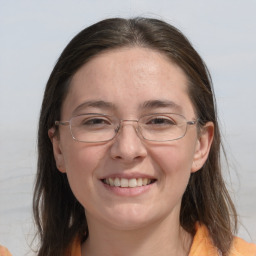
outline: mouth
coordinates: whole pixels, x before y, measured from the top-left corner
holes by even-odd
[[[110,186],[111,187],[131,188],[133,188],[145,186],[152,184],[156,182],[156,179],[144,178],[132,178],[130,179],[115,177],[111,178],[108,178],[100,180],[105,184]]]

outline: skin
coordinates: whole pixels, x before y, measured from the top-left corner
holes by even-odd
[[[126,122],[118,136],[109,142],[101,143],[82,143],[73,140],[67,127],[61,126],[59,136],[53,136],[55,128],[49,129],[49,135],[52,140],[56,165],[60,171],[66,173],[73,193],[85,209],[89,230],[89,238],[82,246],[82,255],[177,255],[188,255],[192,240],[191,236],[180,227],[179,218],[181,201],[191,173],[199,170],[207,159],[213,136],[214,125],[208,122],[199,134],[196,126],[189,126],[186,135],[179,140],[166,142],[152,142],[141,139],[136,132],[136,125],[132,122]],[[173,63],[160,53],[146,48],[133,47],[113,50],[101,54],[95,57],[82,67],[74,76],[71,83],[69,92],[62,106],[61,119],[68,120],[76,114],[89,113],[101,113],[113,115],[120,119],[136,119],[145,114],[171,112],[182,114],[188,120],[192,120],[197,117],[187,91],[187,79],[182,69]],[[119,194],[106,188],[101,179],[112,176],[125,177],[144,176],[153,178],[157,181],[142,192],[135,195],[127,194]],[[172,101],[179,107],[159,105],[148,108],[142,108],[143,103],[151,100]],[[112,103],[112,108],[107,108],[103,106],[84,106],[83,102],[99,100]]]

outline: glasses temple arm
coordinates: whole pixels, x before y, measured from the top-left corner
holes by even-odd
[[[55,121],[55,125],[57,126],[61,125],[65,126],[69,125],[70,122],[68,121]]]
[[[198,119],[190,121],[187,122],[188,125],[194,125],[199,122],[200,119],[198,117]]]

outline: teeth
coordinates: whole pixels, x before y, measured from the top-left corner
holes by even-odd
[[[134,179],[130,179],[129,182],[129,187],[137,187],[137,181],[134,177]]]
[[[115,178],[114,181],[114,186],[118,187],[122,184],[121,183],[119,178]]]
[[[143,185],[142,178],[138,178],[137,181],[137,186],[142,186]]]
[[[109,181],[109,185],[112,186],[114,186],[114,180],[111,178],[107,179],[105,179]],[[108,184],[107,181],[106,183]]]
[[[149,184],[148,183],[148,179],[147,178],[143,178],[142,180],[142,184],[145,185]]]
[[[121,178],[115,177],[117,178],[112,178],[104,179],[103,182],[111,186],[120,187],[129,187],[131,188],[145,186],[151,183],[152,181],[152,179],[144,178],[135,178],[129,179]]]
[[[129,187],[129,180],[127,179],[122,178],[121,181],[121,187]],[[116,177],[116,179],[117,179],[117,178]]]

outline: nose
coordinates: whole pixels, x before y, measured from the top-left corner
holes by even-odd
[[[147,151],[145,147],[145,146],[141,140],[140,135],[138,131],[138,121],[136,120],[122,120],[120,124],[120,127],[111,147],[111,157],[114,159],[118,159],[126,163],[130,163],[136,160],[142,159],[147,155]]]

